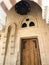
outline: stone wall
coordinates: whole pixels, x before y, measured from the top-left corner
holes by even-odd
[[[42,18],[42,12],[40,8],[41,7],[35,6],[33,7],[31,3],[31,12],[26,15],[23,15],[23,16],[16,13],[14,7],[8,12],[7,17],[7,24],[6,29],[4,33],[2,33],[2,36],[0,42],[1,42],[0,45],[0,50],[1,48],[0,55],[0,65],[20,65],[20,55],[21,43],[21,39],[26,38],[38,38],[40,52],[41,60],[42,65],[49,65],[49,29],[46,23]],[[29,24],[31,21],[35,23],[35,26],[30,27]],[[22,29],[22,25],[25,21],[26,25],[27,23],[27,27],[23,28]],[[27,18],[29,18],[29,21],[26,21]],[[9,27],[10,25],[11,29]]]

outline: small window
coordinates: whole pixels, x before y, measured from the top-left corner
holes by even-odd
[[[27,25],[28,24],[24,23],[22,24],[22,28],[27,27]]]
[[[34,22],[30,22],[29,26],[35,26],[35,23]]]
[[[29,18],[27,18],[26,21],[29,21]]]

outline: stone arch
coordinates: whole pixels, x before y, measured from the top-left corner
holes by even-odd
[[[5,11],[6,15],[10,9],[17,3],[21,1],[22,0],[8,0],[10,1],[7,0],[9,4],[9,6],[8,8],[8,3],[7,5],[5,1],[2,1],[0,4],[4,11]],[[36,0],[38,1],[34,0],[26,0],[28,1],[34,1],[36,3],[42,8],[42,0]],[[24,1],[25,1],[25,0],[24,0]]]
[[[9,26],[7,32],[7,36],[6,43],[5,50],[5,54],[4,58],[3,65],[5,65],[6,58],[8,46],[10,37],[11,30],[11,26]]]
[[[15,23],[13,23],[13,24],[8,26],[7,35],[6,44],[5,49],[5,53],[3,65],[5,65],[9,63],[9,62],[13,62],[14,64],[14,61],[12,61],[12,54],[14,59],[15,50],[16,38],[16,31],[17,33],[16,29],[17,27]],[[12,63],[10,64],[12,65]],[[7,53],[7,51],[8,51],[8,52]],[[9,53],[9,51],[10,51],[10,52]],[[9,55],[9,56],[8,57],[8,55]],[[11,56],[10,57],[10,55],[11,55]],[[11,59],[11,60],[10,61],[10,59]],[[9,60],[9,61],[8,62],[8,60]]]
[[[22,24],[20,24],[20,28],[25,28],[33,27],[37,27],[38,25],[38,23],[37,18],[31,15],[26,15],[28,16],[24,17],[23,21],[19,22]],[[24,23],[24,27],[23,26]]]
[[[38,0],[38,2],[37,2],[34,0],[26,0],[29,1],[36,3],[38,6],[39,4],[39,6],[42,10],[42,0]],[[14,0],[10,0],[11,4],[12,2],[12,7],[10,9],[16,4],[21,1],[27,1],[25,0],[16,0],[18,1]]]

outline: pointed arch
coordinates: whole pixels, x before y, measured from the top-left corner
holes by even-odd
[[[6,58],[8,47],[10,36],[11,30],[11,26],[9,26],[7,32],[7,36],[6,43],[5,50],[5,54],[4,58],[3,65],[5,65]]]
[[[9,57],[11,59],[13,57],[7,55],[13,55],[15,51],[15,47],[16,39],[15,41],[16,37],[16,29],[17,27],[15,23],[13,24],[8,27],[7,34],[6,44],[5,49],[5,53],[3,65],[5,65],[10,61],[12,60],[9,60],[8,62]],[[9,51],[9,49],[12,51],[8,52],[6,51]]]

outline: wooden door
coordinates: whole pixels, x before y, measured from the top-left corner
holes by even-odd
[[[21,65],[40,65],[40,61],[39,50],[38,45],[36,41],[37,40],[31,39],[25,39],[27,40],[22,40],[21,47]]]

